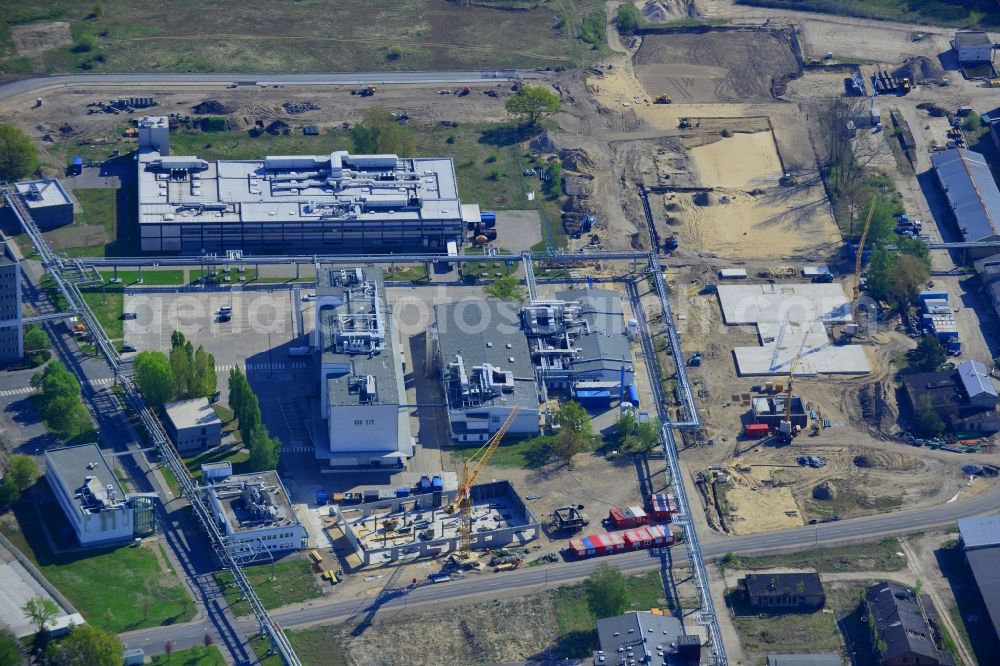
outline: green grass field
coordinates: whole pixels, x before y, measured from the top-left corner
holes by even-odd
[[[185,271],[178,269],[148,269],[141,272],[142,284],[150,286],[179,286],[184,284],[185,276]],[[140,273],[136,270],[124,270],[118,269],[117,276],[120,281],[118,285],[127,286],[136,284]],[[109,286],[112,279],[115,275],[114,270],[103,270],[98,272]]]
[[[813,651],[824,652],[838,652],[841,647],[841,640],[834,613],[821,610],[813,612],[775,614],[765,613],[760,614],[743,601],[740,594],[728,593],[727,605],[734,614],[733,623],[740,636],[743,649],[752,653]]]
[[[962,27],[995,28],[1000,25],[1000,6],[992,0],[921,0],[917,2],[905,0],[736,0],[737,4],[826,13],[896,21]]]
[[[233,473],[238,474],[250,471],[246,466],[249,459],[249,451],[242,448],[224,448],[218,447],[193,457],[183,459],[192,476],[196,481],[202,477],[201,465],[208,463],[229,462],[233,465]]]
[[[42,56],[46,73],[81,71],[288,72],[531,68],[582,65],[604,51],[603,34],[586,33],[585,17],[604,6],[597,0],[503,0],[454,3],[447,0],[278,0],[268,5],[266,13],[246,12],[222,0],[182,0],[160,5],[131,0],[105,0],[99,13],[94,3],[69,0],[26,0],[6,7],[0,27],[0,72],[29,72],[33,64],[15,49],[14,32],[24,25],[46,21],[69,21],[72,44],[53,44]]]
[[[489,466],[500,468],[537,468],[542,466],[552,458],[554,436],[542,435],[534,438],[513,440],[508,442],[504,442],[497,448],[489,462]],[[476,451],[476,447],[453,449],[450,454],[453,460],[459,463],[467,459]]]
[[[597,649],[596,620],[587,603],[584,584],[559,587],[552,592],[560,634],[560,653],[570,657],[584,657],[590,655],[593,650]],[[627,582],[631,610],[649,610],[656,607],[665,608],[665,603],[662,582],[658,572],[654,571],[640,576],[627,577]]]
[[[14,509],[18,522],[6,521],[0,525],[0,531],[38,566],[43,575],[75,606],[89,623],[114,632],[119,632],[188,621],[195,616],[195,606],[168,563],[157,550],[158,544],[144,545],[138,548],[128,546],[61,555],[52,554],[39,525],[39,519],[34,507],[23,501]],[[65,521],[53,500],[39,507],[48,524],[57,528],[60,521]]]
[[[246,568],[246,573],[253,587],[264,606],[270,609],[319,597],[321,594],[317,587],[311,566],[305,559],[294,559],[272,565],[265,564]],[[239,601],[239,590],[233,585],[231,573],[219,572],[213,575],[224,591],[225,598],[236,615],[246,615],[251,612],[245,601]]]
[[[897,571],[906,567],[906,558],[896,554],[901,550],[897,538],[888,538],[877,542],[869,542],[848,546],[829,548],[820,548],[776,555],[749,557],[737,557],[734,563],[726,563],[726,568],[751,570],[784,567],[791,567],[813,569],[820,573],[868,571]]]
[[[174,651],[169,657],[163,654],[154,656],[150,663],[154,666],[225,666],[226,662],[219,648],[212,645]]]

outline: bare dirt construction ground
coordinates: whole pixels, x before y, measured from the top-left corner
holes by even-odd
[[[677,102],[765,102],[773,99],[782,80],[799,72],[787,35],[779,31],[743,31],[712,31],[699,34],[680,33],[646,35],[634,58],[635,74],[649,93],[670,95]]]
[[[737,133],[730,137],[720,137],[717,141],[692,148],[689,152],[702,184],[709,187],[740,188],[750,188],[774,186],[783,174],[782,168],[775,144],[770,132]]]
[[[48,50],[61,47],[72,43],[69,23],[61,21],[26,24],[12,27],[11,32],[15,47],[18,55],[29,59],[36,73],[45,71],[43,54]]]

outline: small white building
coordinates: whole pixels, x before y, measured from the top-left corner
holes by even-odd
[[[14,188],[17,194],[40,229],[45,230],[72,224],[74,219],[73,201],[57,179],[40,179],[15,183]]]
[[[139,151],[154,151],[163,156],[169,156],[169,119],[165,116],[148,116],[137,120]]]
[[[203,489],[210,505],[217,524],[226,542],[228,551],[236,558],[247,561],[265,558],[274,553],[305,548],[308,543],[308,535],[305,528],[299,521],[291,505],[288,493],[275,471],[234,475]]]
[[[134,510],[123,488],[97,446],[92,444],[45,451],[46,477],[81,546],[86,547],[103,546],[132,540],[134,532]]]
[[[166,404],[164,408],[167,417],[166,428],[178,451],[184,453],[205,450],[221,444],[222,432],[222,423],[206,397],[178,401]]]
[[[956,31],[952,44],[961,64],[970,64],[991,62],[993,55],[993,44],[987,32],[980,31]]]
[[[970,405],[987,409],[995,409],[998,403],[998,392],[984,364],[974,360],[967,360],[958,364],[957,369],[963,389],[967,396]]]

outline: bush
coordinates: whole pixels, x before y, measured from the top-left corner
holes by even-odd
[[[499,151],[495,150],[491,150],[486,158],[486,163],[492,163],[496,162],[499,158]]]
[[[605,14],[603,9],[596,10],[581,19],[580,32],[580,39],[585,42],[595,47],[599,46],[604,42],[605,34]]]
[[[963,122],[963,127],[966,131],[975,132],[979,131],[982,127],[981,118],[975,111],[971,111],[966,117]]]
[[[623,32],[631,32],[636,30],[639,26],[640,18],[639,13],[635,6],[631,4],[622,4],[617,7],[616,22],[619,30]]]
[[[199,128],[204,132],[216,132],[225,131],[227,127],[227,120],[223,117],[211,116],[202,118],[199,121]]]
[[[94,50],[97,46],[97,40],[95,36],[89,34],[85,34],[80,37],[73,49],[74,52],[81,53],[85,53]]]
[[[403,57],[404,51],[402,47],[398,45],[394,45],[389,48],[388,55],[388,60],[397,60]]]

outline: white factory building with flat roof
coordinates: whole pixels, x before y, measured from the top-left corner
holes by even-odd
[[[395,155],[350,155],[346,150],[320,155],[270,156],[255,160],[206,160],[193,156],[169,156],[168,119],[156,117],[139,120],[138,187],[138,217],[142,252],[188,254],[237,250],[259,253],[309,252],[323,254],[345,251],[384,252],[445,252],[449,242],[463,243],[465,232],[465,220],[459,199],[453,160],[449,158],[406,158]]]

